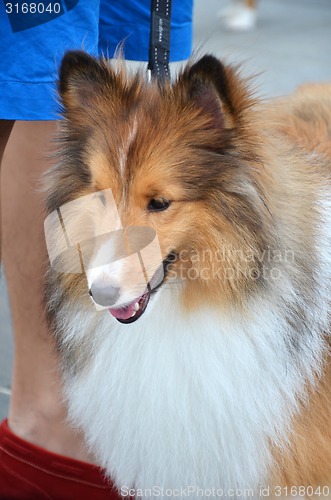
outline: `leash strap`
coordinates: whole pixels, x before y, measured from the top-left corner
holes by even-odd
[[[148,69],[152,78],[158,79],[161,83],[170,78],[169,60],[170,46],[170,30],[171,8],[171,0],[151,0],[151,15],[150,36]]]

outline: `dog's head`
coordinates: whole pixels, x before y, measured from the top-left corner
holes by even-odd
[[[247,278],[243,273],[237,274],[238,252],[244,245],[253,252],[264,246],[266,215],[261,178],[262,164],[254,122],[253,101],[245,84],[233,68],[224,65],[212,56],[206,56],[194,63],[189,63],[173,84],[148,83],[143,74],[128,76],[123,66],[116,70],[104,59],[98,60],[82,52],[70,52],[64,58],[60,72],[59,88],[64,118],[61,127],[62,156],[59,164],[48,176],[48,211],[53,211],[84,196],[86,200],[98,193],[107,209],[103,211],[99,207],[94,211],[89,203],[80,210],[75,209],[68,219],[69,231],[78,232],[87,227],[94,227],[91,236],[102,235],[89,254],[85,267],[89,292],[98,305],[109,308],[111,313],[122,322],[136,321],[145,310],[152,292],[168,283],[181,283],[183,293],[197,303],[214,298],[233,296],[234,291],[246,286]],[[107,218],[113,218],[112,231],[106,232]],[[244,259],[240,264],[248,268],[252,266],[252,260]]]

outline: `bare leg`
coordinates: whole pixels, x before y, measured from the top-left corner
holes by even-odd
[[[4,151],[11,132],[12,128],[14,124],[14,121],[10,120],[0,120],[0,177],[1,175],[1,164]],[[0,199],[0,264],[1,262],[1,253],[2,247],[1,240],[2,242],[1,235],[2,235],[1,228],[1,196]],[[1,181],[0,184],[1,186]]]
[[[43,295],[43,277],[47,263],[47,258],[43,230],[42,196],[38,191],[40,187],[40,175],[51,165],[45,157],[52,147],[50,143],[56,128],[56,122],[16,122],[3,157],[1,190],[2,212],[3,260],[7,281],[13,319],[15,352],[11,400],[8,421],[12,431],[22,438],[51,451],[77,459],[88,461],[94,461],[84,449],[82,437],[66,424],[66,411],[61,399],[61,376],[59,372],[59,363],[52,336],[46,325],[42,303]]]

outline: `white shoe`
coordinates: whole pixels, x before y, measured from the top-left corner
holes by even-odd
[[[233,5],[231,5],[227,8],[222,10],[218,14],[223,26],[228,29],[234,31],[247,31],[252,29],[256,26],[257,16],[257,10],[238,3],[237,2]]]

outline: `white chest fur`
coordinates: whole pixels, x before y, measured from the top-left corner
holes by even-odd
[[[248,315],[244,318],[233,313],[225,315],[208,309],[187,316],[182,310],[176,291],[167,289],[163,291],[141,319],[130,325],[120,325],[107,312],[95,313],[98,323],[94,334],[88,334],[90,317],[67,310],[68,339],[83,337],[82,331],[91,336],[92,363],[74,377],[68,377],[66,388],[69,402],[70,418],[84,429],[89,443],[119,488],[192,488],[253,489],[257,496],[259,484],[267,480],[267,471],[271,461],[269,442],[285,447],[291,418],[304,391],[305,380],[312,378],[317,359],[321,357],[323,343],[319,334],[312,335],[308,345],[304,344],[297,354],[288,349],[288,326],[277,308],[266,299],[251,305]],[[201,496],[191,491],[190,497]]]

